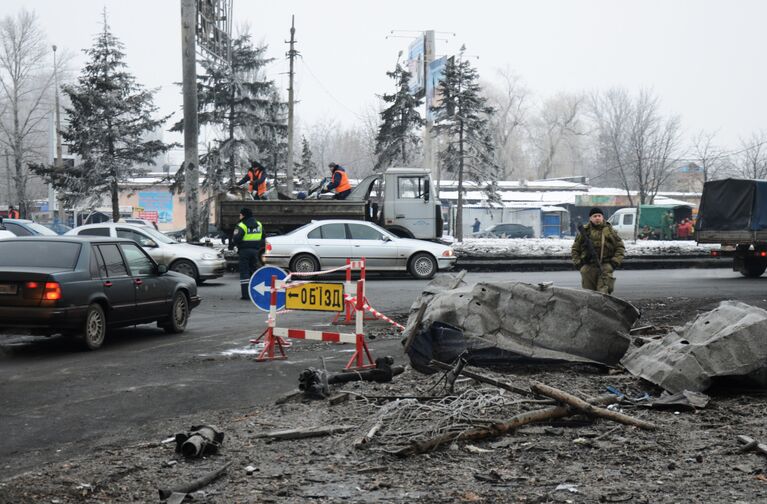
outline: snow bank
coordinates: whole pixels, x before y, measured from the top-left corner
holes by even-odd
[[[458,256],[489,256],[493,257],[524,256],[538,257],[545,256],[569,257],[574,239],[502,239],[469,238],[460,243],[456,242],[450,244]],[[708,255],[711,249],[719,249],[719,244],[703,244],[699,245],[694,241],[637,240],[636,242],[624,240],[627,256],[682,255],[691,255],[695,254]]]

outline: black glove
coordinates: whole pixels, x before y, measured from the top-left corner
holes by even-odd
[[[616,261],[611,261],[610,264],[612,265],[613,269],[618,269],[620,265],[620,263]]]

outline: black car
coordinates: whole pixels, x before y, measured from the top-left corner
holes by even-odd
[[[194,279],[182,274],[167,271],[166,265],[159,265],[132,240],[101,237],[38,236],[0,240],[0,329],[13,328],[29,329],[35,334],[51,335],[61,333],[77,337],[87,349],[94,350],[102,346],[108,328],[155,322],[168,333],[179,333],[185,330],[191,310],[200,303]]]
[[[472,234],[472,237],[479,238],[534,238],[534,232],[532,227],[516,223],[499,223],[501,224],[496,224],[483,231],[477,232]]]

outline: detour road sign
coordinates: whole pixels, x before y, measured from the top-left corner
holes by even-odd
[[[286,289],[286,309],[324,311],[332,311],[339,312],[344,310],[344,289],[343,284],[337,283],[309,283]]]

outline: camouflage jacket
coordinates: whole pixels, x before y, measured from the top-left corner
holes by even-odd
[[[572,262],[579,267],[582,265],[591,263],[594,264],[599,260],[601,254],[601,264],[611,264],[616,267],[622,263],[625,253],[625,248],[622,239],[612,227],[610,223],[606,222],[600,226],[595,226],[589,223],[584,226],[586,233],[590,238],[596,252],[598,258],[590,258],[587,246],[584,242],[584,238],[580,232],[576,235],[571,252]]]

